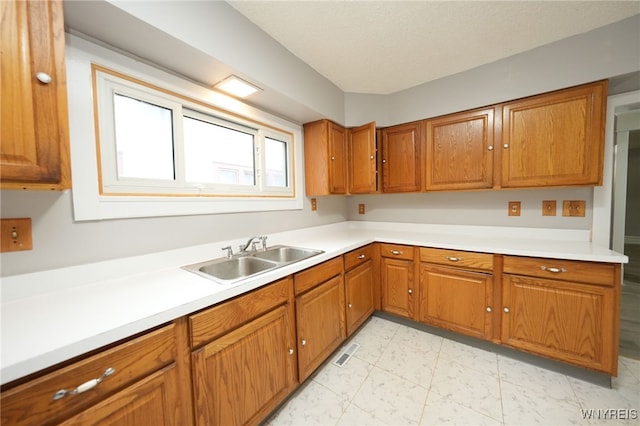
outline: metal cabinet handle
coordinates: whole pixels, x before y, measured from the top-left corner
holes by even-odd
[[[360,254],[358,257],[358,259],[364,259],[366,256],[364,254]]]
[[[391,254],[396,255],[400,255],[404,253],[401,251],[395,250],[391,250]]]
[[[506,313],[509,313],[510,311],[511,310],[507,307],[504,307],[503,311]]]
[[[335,160],[335,156],[333,156],[332,155],[331,160]]]
[[[559,273],[568,271],[565,268],[561,267],[560,268],[556,267],[552,267],[540,266],[541,270],[547,271],[553,273]]]
[[[488,149],[490,151],[492,151],[494,149],[493,146],[489,146]]]
[[[350,309],[352,308],[352,304],[350,302],[348,305],[349,310]]]
[[[307,343],[308,342],[304,339],[302,339],[301,342],[301,346],[305,346]]]
[[[386,163],[387,162],[385,158],[384,160],[383,158],[382,163]]]
[[[52,82],[52,77],[48,74],[44,72],[38,72],[36,75],[36,77],[40,82],[44,84],[48,84]]]
[[[486,307],[486,312],[490,313],[492,312],[492,308],[489,306]]]
[[[288,351],[289,355],[293,355],[294,354],[294,350],[293,348],[289,348]]]
[[[73,395],[85,392],[93,388],[99,384],[107,377],[115,373],[115,369],[109,366],[100,377],[93,379],[79,385],[73,390],[62,389],[58,391],[54,394],[52,398],[54,401],[62,398],[68,395]]]
[[[462,260],[464,259],[460,257],[450,256],[446,256],[446,259],[452,262],[457,262]]]
[[[506,149],[509,148],[509,144],[506,144],[506,143],[502,146]]]
[[[371,154],[370,159],[372,159],[373,161],[374,157],[373,154],[372,156]]]
[[[409,289],[408,292],[408,294],[412,295],[413,294],[413,290],[411,289]]]

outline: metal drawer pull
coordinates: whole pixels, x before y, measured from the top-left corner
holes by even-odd
[[[541,270],[547,271],[553,273],[557,273],[564,272],[568,271],[566,269],[562,267],[560,268],[555,267],[551,267],[541,266]]]
[[[404,253],[401,251],[395,250],[391,250],[391,253],[395,255],[400,255]]]
[[[100,378],[92,379],[76,387],[75,389],[71,390],[62,389],[56,392],[53,396],[52,400],[58,400],[68,395],[73,395],[85,392],[93,388],[99,384],[107,377],[113,374],[116,370],[114,368],[108,367],[104,372]]]
[[[366,256],[364,254],[360,254],[358,257],[358,259],[364,259]]]
[[[446,256],[446,259],[450,261],[455,262],[463,260],[463,258],[459,257],[450,256]]]

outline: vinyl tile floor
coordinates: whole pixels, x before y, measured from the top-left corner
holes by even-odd
[[[640,425],[640,360],[620,357],[618,377],[613,379],[610,389],[441,337],[374,316],[344,345],[355,343],[361,345],[352,357],[340,368],[331,362],[340,355],[340,351],[317,371],[264,423],[269,426],[288,425],[441,425]]]

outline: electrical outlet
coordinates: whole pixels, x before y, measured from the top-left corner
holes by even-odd
[[[32,250],[32,235],[31,218],[19,218],[17,219],[0,219],[1,229],[1,252],[8,252],[17,251]]]
[[[545,216],[556,216],[556,212],[557,208],[556,200],[544,200],[542,203],[542,215]]]
[[[316,211],[317,209],[317,202],[316,198],[311,198],[311,209],[312,211]]]
[[[508,215],[511,216],[520,216],[521,210],[521,202],[519,201],[510,201],[508,205]]]
[[[358,213],[362,215],[366,214],[365,213],[365,204],[359,204],[358,207]]]
[[[585,217],[586,204],[585,200],[563,200],[563,216],[576,217]]]

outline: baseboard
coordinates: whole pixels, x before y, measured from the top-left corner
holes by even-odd
[[[634,245],[640,245],[640,236],[625,236],[624,241],[625,244]]]

